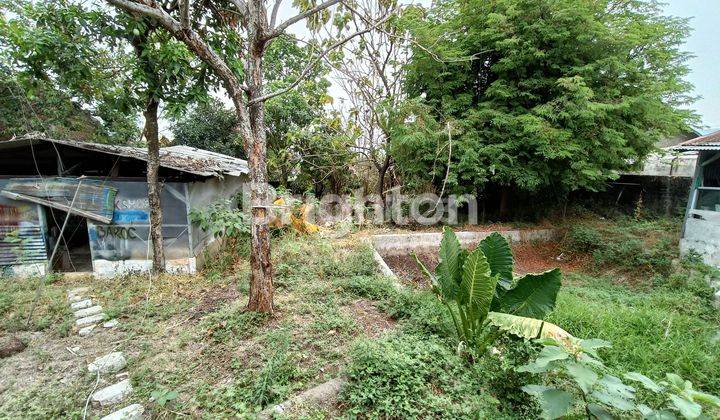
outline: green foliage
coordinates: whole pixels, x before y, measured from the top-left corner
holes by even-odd
[[[198,224],[201,229],[211,233],[216,237],[239,238],[249,236],[250,232],[250,216],[233,206],[231,200],[221,200],[211,204],[205,209],[195,209],[191,210],[190,215],[191,221]]]
[[[714,362],[720,358],[720,349],[714,342],[720,320],[720,315],[707,298],[698,296],[693,291],[680,287],[657,287],[645,290],[629,289],[623,285],[613,285],[616,276],[595,277],[570,273],[567,282],[558,295],[556,308],[548,318],[552,322],[562,326],[573,335],[597,337],[615,343],[614,347],[604,351],[605,358],[610,365],[628,371],[640,371],[651,377],[662,377],[666,371],[673,371],[690,380],[698,386],[716,394],[720,393],[720,365]]]
[[[374,341],[361,341],[351,349],[351,362],[346,371],[348,383],[341,393],[340,398],[348,407],[348,414],[353,417],[384,418],[496,418],[496,401],[481,388],[477,370],[467,367],[464,361],[444,346],[435,341],[412,335],[388,336]]]
[[[227,108],[219,100],[211,99],[204,102],[200,102],[187,113],[176,119],[172,128],[174,144],[186,145],[227,155],[245,158],[242,140],[235,137],[236,115],[232,110]]]
[[[567,236],[567,241],[570,248],[578,252],[591,252],[603,246],[605,242],[604,239],[599,231],[591,227],[582,225],[577,225],[572,227]]]
[[[287,394],[287,386],[289,381],[294,375],[297,368],[290,357],[288,352],[290,345],[291,335],[289,331],[282,329],[272,333],[268,336],[266,344],[270,350],[270,356],[266,361],[251,389],[251,400],[253,404],[259,407],[264,407],[271,403],[282,401]]]
[[[416,258],[417,263],[430,280],[433,292],[446,307],[452,317],[460,343],[469,347],[478,356],[482,356],[487,346],[497,337],[496,328],[527,338],[534,338],[547,334],[567,334],[558,327],[540,320],[552,311],[561,282],[560,270],[556,269],[540,274],[528,274],[516,280],[512,278],[513,257],[506,239],[496,232],[487,237],[470,253],[462,249],[454,231],[445,227],[439,253],[439,261],[434,275]],[[497,282],[504,275],[504,283]]]
[[[549,339],[539,341],[545,346],[534,361],[517,369],[518,371],[544,375],[547,385],[525,385],[522,390],[537,398],[543,411],[543,417],[551,419],[562,417],[574,411],[584,412],[587,418],[613,418],[616,412],[628,416],[632,411],[646,418],[676,418],[672,411],[677,411],[683,418],[692,419],[702,416],[703,405],[712,409],[720,409],[720,398],[693,389],[692,383],[681,379],[678,375],[671,373],[666,374],[666,381],[657,382],[637,372],[629,372],[621,375],[627,380],[639,383],[648,391],[659,395],[664,404],[654,408],[636,402],[636,389],[622,382],[620,378],[613,376],[600,358],[598,350],[611,346],[609,342],[597,339],[576,340],[570,345]]]
[[[158,388],[150,394],[155,404],[159,405],[160,407],[164,407],[170,402],[178,398],[179,397],[179,393],[173,390],[169,390],[165,388]]]
[[[688,55],[680,50],[690,28],[686,20],[663,16],[662,6],[656,1],[631,0],[619,4],[612,0],[527,0],[471,1],[446,0],[427,10],[412,8],[404,14],[402,23],[413,35],[411,61],[407,68],[407,88],[410,98],[418,98],[432,108],[438,126],[429,135],[413,134],[426,128],[428,118],[419,118],[393,139],[393,155],[406,186],[439,188],[444,181],[449,145],[453,143],[447,189],[452,193],[475,193],[489,184],[525,191],[545,191],[560,195],[576,189],[601,189],[617,170],[627,169],[648,155],[659,138],[676,133],[697,118],[682,105],[689,103],[691,87],[685,80]]]

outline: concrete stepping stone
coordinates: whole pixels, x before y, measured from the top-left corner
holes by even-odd
[[[133,389],[129,379],[126,379],[117,383],[96,391],[92,396],[93,405],[103,407],[119,403],[132,393]]]
[[[78,319],[76,321],[76,326],[80,327],[85,326],[92,324],[95,324],[104,320],[106,316],[103,312],[98,314]]]
[[[116,327],[119,323],[117,319],[113,319],[103,323],[103,327],[106,328],[112,328]]]
[[[98,358],[87,366],[90,373],[100,372],[101,374],[106,373],[112,373],[120,371],[126,366],[127,362],[122,352],[114,352]]]
[[[100,419],[103,420],[137,420],[141,419],[144,412],[144,407],[139,404],[132,404],[108,415]]]
[[[81,336],[86,336],[90,335],[95,328],[96,328],[97,324],[91,324],[91,325],[81,328],[78,333]]]
[[[75,311],[91,307],[93,304],[91,299],[85,299],[70,304],[71,309]]]
[[[87,317],[101,313],[103,308],[99,305],[95,305],[84,309],[81,309],[75,312],[74,315],[77,318],[82,318]]]

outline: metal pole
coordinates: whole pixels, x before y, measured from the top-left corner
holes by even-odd
[[[50,257],[47,262],[45,275],[40,278],[38,286],[36,289],[35,296],[26,321],[26,327],[28,327],[32,318],[34,311],[41,296],[43,287],[46,281],[47,276],[51,273],[52,267],[52,262],[55,256],[62,237],[70,216],[70,213],[73,208],[84,176],[82,176],[78,179],[78,183],[69,208],[59,234],[59,237],[55,244]]]

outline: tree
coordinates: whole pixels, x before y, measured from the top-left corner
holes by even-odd
[[[333,21],[340,30],[346,26],[348,14],[355,10],[339,0],[328,0],[319,4],[304,1],[299,2],[301,13],[281,23],[276,23],[281,0],[276,0],[271,11],[267,10],[263,0],[231,0],[226,12],[206,3],[195,3],[192,12],[189,0],[181,0],[177,12],[165,10],[152,0],[107,0],[107,2],[130,13],[152,19],[183,43],[210,67],[221,80],[234,105],[238,120],[238,132],[244,141],[249,161],[252,217],[251,242],[251,275],[248,310],[272,313],[274,293],[268,222],[268,205],[267,142],[265,122],[265,102],[288,92],[300,84],[320,60],[333,50],[359,35],[371,31],[391,18],[391,14],[375,19],[369,16],[364,16],[366,24],[363,29],[336,40],[330,40],[303,69],[292,83],[275,91],[267,91],[264,62],[268,47],[292,25],[304,21],[313,29],[328,22],[331,16],[329,8],[340,4],[338,18]],[[216,47],[208,33],[196,31],[191,24],[214,16],[225,25],[224,37],[239,41],[241,47],[230,55]]]
[[[563,194],[580,188],[592,190],[600,189],[614,173],[640,163],[652,150],[656,140],[694,121],[692,112],[682,108],[692,100],[686,94],[691,86],[682,79],[687,74],[686,55],[679,49],[689,30],[685,20],[663,16],[661,7],[654,1],[527,0],[467,1],[449,0],[426,12],[416,8],[409,16],[414,40],[407,78],[408,95],[423,98],[440,121],[450,121],[454,130],[448,187],[452,193],[465,193],[491,186],[528,192],[551,191]],[[434,148],[434,139],[426,139],[421,148],[398,146],[405,152],[397,158],[405,176],[420,176],[419,184],[432,181],[438,189],[445,163],[434,169],[428,162],[426,153]],[[435,40],[436,49],[443,59],[417,46]]]
[[[67,92],[68,96],[77,97],[102,109],[122,113],[134,114],[141,110],[145,121],[143,133],[148,149],[147,181],[150,212],[150,233],[153,250],[153,271],[158,272],[165,270],[162,232],[161,187],[158,180],[159,164],[159,149],[158,116],[162,101],[167,110],[176,112],[192,100],[207,95],[206,72],[192,66],[194,57],[183,44],[170,37],[153,19],[131,16],[125,13],[111,13],[101,8],[87,8],[82,4],[66,0],[55,0],[39,4],[29,1],[8,6],[16,17],[2,23],[4,38],[10,46],[9,52],[16,67],[40,80],[48,82]],[[158,6],[173,11],[175,2],[168,1]]]
[[[350,106],[346,113],[352,123],[360,129],[362,134],[354,148],[363,157],[377,170],[377,193],[385,202],[386,176],[391,169],[393,162],[390,150],[391,131],[403,122],[403,113],[397,112],[405,98],[403,90],[404,72],[402,68],[407,59],[407,43],[402,25],[393,24],[384,29],[362,34],[351,44],[346,47],[343,54],[337,54],[332,61],[338,72],[337,80],[347,96]],[[383,14],[398,7],[396,1],[363,0],[365,10],[374,10],[378,14]],[[363,24],[358,15],[352,15],[351,20],[353,27],[357,30]]]
[[[70,4],[52,2],[37,4],[25,1],[0,1],[0,73],[2,136],[7,138],[35,131],[42,131],[51,136],[64,136],[100,142],[125,143],[136,137],[138,131],[132,110],[135,99],[125,88],[131,80],[131,74],[127,71],[128,55],[97,45],[97,33],[85,30],[97,20],[83,10]]]
[[[237,124],[235,113],[230,109],[226,108],[222,102],[216,99],[212,99],[206,102],[198,103],[189,113],[177,118],[172,128],[174,144],[186,145],[232,156],[245,157],[244,152],[236,140],[234,130]]]

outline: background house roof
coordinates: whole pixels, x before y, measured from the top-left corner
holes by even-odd
[[[160,148],[160,166],[197,175],[218,177],[227,176],[238,176],[249,173],[247,161],[233,157],[187,146],[173,146]],[[29,135],[0,142],[0,150],[10,149],[45,142],[86,150],[137,159],[144,161],[148,160],[147,149],[138,147],[114,145],[48,138],[41,135]]]
[[[671,150],[688,151],[720,150],[720,130],[712,133],[686,141],[670,148]]]

